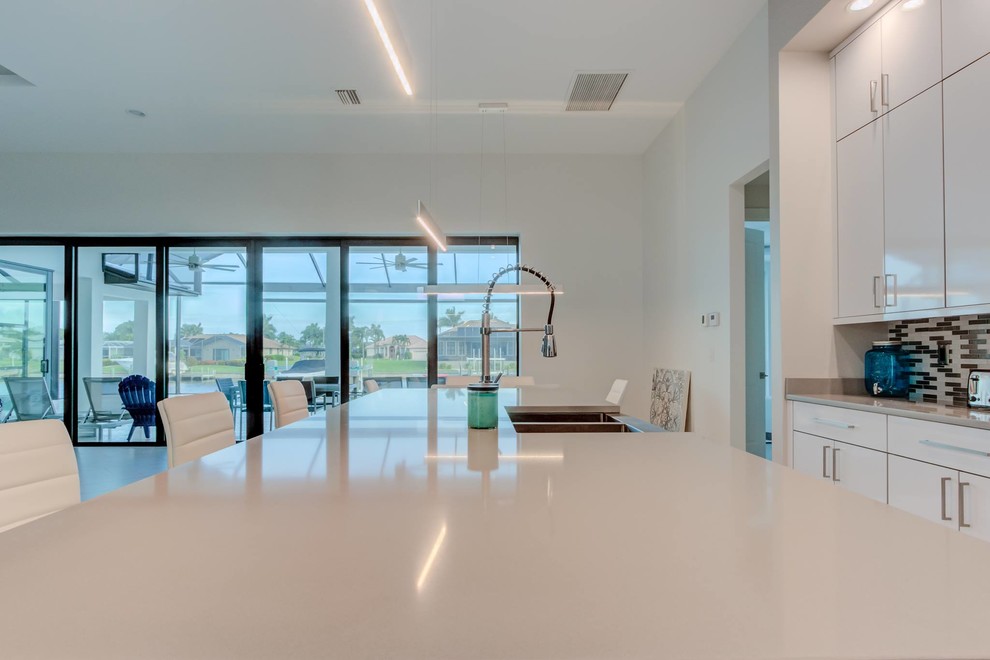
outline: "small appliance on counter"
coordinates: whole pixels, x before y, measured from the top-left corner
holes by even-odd
[[[906,355],[902,350],[902,342],[894,341],[874,341],[872,349],[865,354],[865,386],[867,393],[875,397],[898,398],[907,398],[909,382]]]
[[[968,406],[974,408],[990,408],[990,370],[983,370],[975,369],[970,371],[968,385],[968,396],[967,398]]]

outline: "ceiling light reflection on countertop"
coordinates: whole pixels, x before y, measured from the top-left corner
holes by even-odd
[[[419,575],[416,585],[417,591],[422,591],[424,586],[446,537],[447,531],[447,525],[444,523],[436,539],[429,555]]]

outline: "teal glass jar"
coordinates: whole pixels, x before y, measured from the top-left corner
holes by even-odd
[[[492,429],[498,427],[498,397],[499,385],[492,383],[470,383],[468,387],[468,427],[476,429]]]

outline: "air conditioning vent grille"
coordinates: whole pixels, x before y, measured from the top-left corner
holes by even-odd
[[[340,100],[343,105],[357,105],[361,104],[361,101],[356,90],[350,89],[337,89],[336,92]]]
[[[565,111],[606,111],[610,110],[628,75],[627,73],[579,73],[575,77]]]

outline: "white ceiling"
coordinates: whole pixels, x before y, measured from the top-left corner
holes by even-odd
[[[410,153],[428,151],[431,87],[430,0],[376,0],[396,39],[415,92],[411,100],[402,91],[361,0],[5,0],[0,25],[0,63],[34,86],[0,86],[0,152]],[[509,151],[535,153],[642,153],[762,6],[762,0],[434,0],[438,151],[475,152],[481,146],[482,116],[476,112],[479,101],[507,101],[511,106],[504,123]],[[625,70],[632,72],[611,113],[564,113],[562,108],[575,71]],[[356,88],[365,104],[356,108],[340,105],[335,88]],[[488,114],[485,129],[500,140],[502,116]],[[148,113],[142,120],[125,114],[128,107]]]

